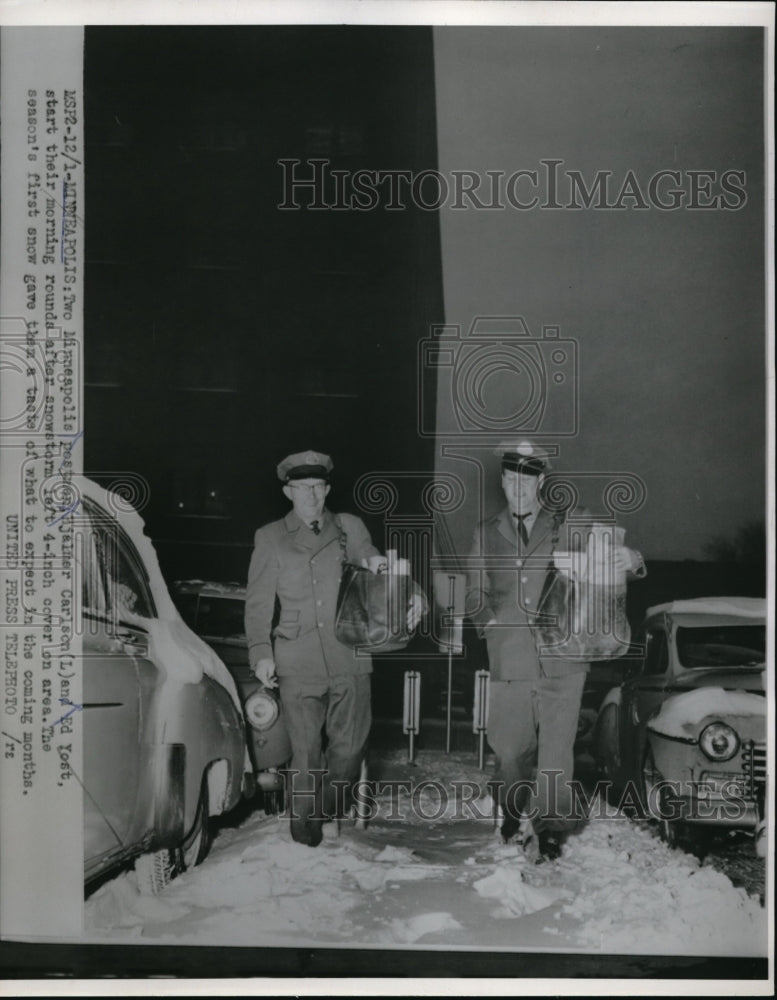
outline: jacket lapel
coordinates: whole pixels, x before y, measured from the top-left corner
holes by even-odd
[[[517,548],[517,534],[513,522],[511,513],[508,507],[505,507],[498,516],[497,523],[497,529],[502,536],[511,544],[513,548]]]
[[[544,509],[540,509],[538,514],[532,527],[527,548],[524,555],[531,555],[534,551],[540,547],[552,530],[553,524],[553,517]]]
[[[529,537],[528,543],[523,554],[528,556],[541,546],[553,528],[553,516],[548,512],[541,508],[534,520]],[[497,528],[500,534],[516,548],[518,547],[518,537],[514,522],[509,508],[505,507],[498,517]]]
[[[306,552],[312,551],[313,549],[318,547],[320,536],[316,536],[312,533],[292,509],[286,516],[284,520],[291,544]]]
[[[335,541],[339,541],[339,531],[333,515],[325,508],[322,516],[321,531],[318,536],[313,535],[315,551],[319,551]]]

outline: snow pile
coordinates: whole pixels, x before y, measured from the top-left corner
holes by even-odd
[[[500,900],[504,914],[510,916],[521,916],[547,908],[567,895],[564,889],[545,888],[533,886],[525,880],[520,867],[515,866],[503,868],[486,877],[475,882],[472,886],[480,896]]]
[[[95,935],[115,930],[158,937],[179,936],[178,924],[188,938],[216,943],[246,944],[292,942],[301,940],[352,941],[353,928],[346,914],[369,894],[381,893],[389,882],[438,880],[445,873],[441,866],[420,863],[411,850],[387,845],[379,849],[357,841],[340,841],[334,824],[325,825],[325,843],[316,851],[291,841],[287,819],[253,817],[231,838],[230,850],[177,878],[158,898],[140,895],[134,872],[126,872],[97,891],[86,903],[86,929]],[[386,940],[408,942],[434,929],[457,927],[450,914],[425,914],[426,920],[417,920],[401,931],[392,924]]]
[[[120,929],[140,936],[146,923],[171,922],[186,916],[190,910],[189,905],[172,903],[166,895],[155,897],[139,895],[134,873],[124,873],[102,888],[85,905],[85,923],[87,931],[103,932],[113,929]]]
[[[486,775],[478,771],[471,755],[424,751],[413,766],[398,752],[373,761],[371,779],[410,784],[410,791],[392,801],[379,795],[379,815],[362,831],[350,823],[324,825],[324,841],[314,850],[291,841],[288,819],[252,812],[238,827],[220,830],[206,862],[176,879],[158,898],[140,897],[131,871],[105,884],[86,903],[86,926],[92,940],[120,939],[229,945],[421,948],[553,949],[645,954],[766,955],[768,917],[756,898],[733,886],[727,877],[661,842],[650,823],[626,820],[599,801],[588,824],[566,842],[560,859],[538,865],[518,843],[503,844],[491,816]],[[472,800],[483,813],[425,821],[411,809],[404,818],[399,807],[413,804],[413,788],[432,779],[445,789],[454,781],[472,781],[481,794]]]
[[[563,857],[564,880],[574,892],[574,899],[563,907],[563,913],[580,921],[576,939],[607,953],[624,952],[723,955],[761,955],[766,953],[766,920],[758,900],[732,885],[727,876],[709,867],[700,867],[697,858],[666,846],[642,826],[620,819],[603,819],[590,823],[580,834],[569,839]]]
[[[381,936],[380,943],[387,944],[393,943],[410,944],[429,933],[438,933],[448,930],[460,930],[462,925],[446,912],[433,912],[431,913],[424,913],[405,921],[398,919],[392,920],[389,933]]]
[[[707,716],[716,716],[727,722],[731,715],[746,716],[764,716],[766,712],[766,698],[760,695],[742,691],[727,691],[720,687],[705,687],[679,694],[666,700],[655,718],[648,723],[648,728],[660,734],[683,738],[695,735],[695,729]]]

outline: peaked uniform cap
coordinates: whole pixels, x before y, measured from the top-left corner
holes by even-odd
[[[329,455],[310,450],[305,452],[297,453],[288,456],[280,462],[276,469],[278,477],[283,483],[294,479],[313,478],[328,480],[333,467],[333,463]]]
[[[550,456],[547,450],[525,439],[503,441],[495,450],[495,454],[501,457],[502,470],[514,471],[525,474],[538,476],[551,470]]]

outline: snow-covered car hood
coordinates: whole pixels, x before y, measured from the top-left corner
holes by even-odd
[[[740,597],[702,597],[675,601],[649,607],[645,616],[650,617],[660,613],[666,613],[670,615],[707,615],[766,620],[767,607],[765,598]]]
[[[766,717],[766,698],[762,695],[740,690],[725,690],[721,687],[707,686],[672,696],[663,703],[656,716],[647,722],[648,730],[667,736],[683,739],[696,738],[700,724],[706,719],[714,718],[727,723],[733,716],[744,717]]]
[[[763,665],[756,667],[724,668],[698,668],[684,671],[678,679],[678,683],[692,689],[710,687],[720,688],[730,691],[740,691],[761,692],[765,691],[765,669]]]

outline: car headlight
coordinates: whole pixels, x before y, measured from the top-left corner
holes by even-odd
[[[247,721],[255,729],[261,731],[269,729],[275,722],[279,714],[278,703],[274,697],[260,688],[254,692],[245,702],[244,710]]]
[[[709,725],[701,732],[699,741],[701,749],[710,760],[717,761],[726,761],[731,759],[738,751],[740,744],[738,735],[732,727],[724,723],[716,722]]]

